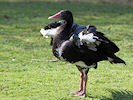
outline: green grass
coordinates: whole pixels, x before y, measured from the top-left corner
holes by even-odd
[[[72,97],[72,95],[68,95],[69,92],[77,90],[79,87],[80,78],[79,73],[75,66],[71,64],[64,62],[60,61],[54,62],[33,61],[32,59],[41,59],[39,60],[55,59],[52,53],[50,44],[50,38],[46,39],[41,36],[39,32],[42,27],[56,20],[47,20],[48,16],[54,14],[62,9],[68,9],[72,11],[74,15],[75,22],[81,25],[85,25],[85,26],[89,24],[97,26],[97,29],[105,33],[107,37],[108,37],[116,43],[121,50],[116,54],[121,58],[126,61],[127,65],[117,64],[113,64],[113,65],[108,62],[100,62],[97,70],[93,69],[92,68],[88,74],[87,97],[85,100],[133,100],[133,37],[133,6],[123,5],[118,4],[98,3],[79,3],[73,2],[71,3],[51,2],[0,2],[0,100],[79,100],[82,98],[76,97]],[[12,60],[15,59],[15,61]]]

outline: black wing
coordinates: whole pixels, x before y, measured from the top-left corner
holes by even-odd
[[[100,40],[102,40],[100,45],[99,46],[103,51],[107,51],[111,53],[115,53],[119,51],[119,49],[114,42],[113,42],[106,37],[105,37],[103,33],[99,32],[95,32],[97,33],[94,33],[94,37],[95,36],[99,37]]]
[[[53,22],[55,23],[51,23],[44,27],[45,31],[46,30],[58,27],[59,26],[63,23],[59,22]]]
[[[81,47],[82,44],[82,48],[84,46],[88,46],[88,49],[90,49],[94,51],[100,50],[102,52],[108,56],[110,56],[110,57],[114,55],[114,53],[118,52],[119,50],[119,49],[115,44],[115,43],[110,40],[106,37],[105,37],[103,33],[96,31],[96,27],[94,26],[87,26],[86,30],[85,30],[81,33],[84,35],[92,33],[91,34],[93,33],[93,39],[97,40],[96,41],[91,43],[83,42],[80,41],[79,36],[80,35],[74,34],[73,39],[73,40],[78,47]]]
[[[93,35],[99,38],[96,40],[101,42],[101,44],[99,46],[103,51],[109,53],[109,54],[118,52],[119,50],[119,49],[114,42],[113,42],[106,37],[103,33],[96,31],[96,27],[94,26],[89,26],[89,28],[87,29],[89,32],[95,34]]]
[[[125,61],[124,61],[115,55],[115,53],[119,51],[119,49],[114,42],[113,42],[106,37],[105,37],[103,33],[96,31],[96,27],[92,26],[88,26],[90,27],[87,27],[87,29],[83,31],[83,34],[87,34],[91,33],[92,34],[93,32],[93,39],[97,40],[96,41],[91,43],[86,44],[88,43],[83,43],[81,47],[85,47],[84,46],[88,47],[88,49],[92,50],[98,53],[99,55],[99,53],[103,55],[101,56],[106,56],[111,63],[122,63],[126,64]],[[80,43],[79,41],[78,43]]]
[[[45,31],[46,30],[58,27],[59,26],[63,23],[59,22],[53,22],[55,23],[51,23],[44,27]],[[53,43],[53,37],[51,37],[50,45],[54,44]]]

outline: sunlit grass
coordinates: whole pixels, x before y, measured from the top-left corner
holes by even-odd
[[[9,2],[0,2],[0,100],[50,100],[79,100],[79,97],[72,97],[72,95],[68,95],[69,92],[77,90],[79,87],[80,78],[79,73],[75,66],[71,64],[65,62],[59,61],[55,62],[35,61],[33,59],[45,60],[50,59],[55,59],[55,57],[53,56],[50,44],[50,38],[46,39],[41,36],[39,32],[41,28],[55,20],[48,20],[47,17],[63,9],[68,9],[72,11],[74,15],[75,22],[81,25],[85,25],[85,26],[89,24],[97,26],[98,30],[103,32],[120,47],[120,51],[116,54],[121,58],[126,61],[127,65],[117,64],[113,64],[113,65],[108,62],[99,62],[97,70],[91,69],[88,74],[87,95],[86,99],[91,100],[91,99],[98,100],[123,100],[121,99],[129,100],[133,100],[133,64],[133,21],[132,23],[133,17],[133,6],[113,4],[82,3],[42,2]]]

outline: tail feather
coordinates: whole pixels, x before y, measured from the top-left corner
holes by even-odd
[[[113,58],[112,63],[122,63],[126,65],[126,62],[118,57],[114,57],[116,58]]]

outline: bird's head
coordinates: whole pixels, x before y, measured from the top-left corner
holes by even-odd
[[[69,21],[73,22],[73,16],[71,11],[67,10],[61,10],[61,11],[54,15],[49,17],[48,19],[62,19],[68,21],[66,22],[71,22]]]

